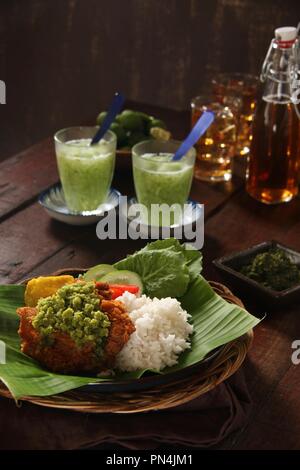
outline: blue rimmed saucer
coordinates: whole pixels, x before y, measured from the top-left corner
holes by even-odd
[[[75,212],[70,211],[67,207],[61,183],[57,183],[41,193],[38,200],[39,203],[53,219],[72,225],[76,225],[81,226],[94,224],[98,222],[101,218],[105,214],[111,210],[116,209],[119,204],[119,200],[121,195],[120,192],[115,189],[111,188],[106,201],[95,210],[91,211]]]
[[[167,226],[157,226],[149,224],[143,220],[141,216],[136,216],[134,208],[139,206],[135,198],[131,198],[127,205],[120,204],[119,209],[119,216],[125,219],[130,228],[143,236],[143,238],[165,238],[171,236],[178,238],[179,232],[181,231],[183,235],[183,239],[187,238],[188,239],[195,234],[195,227],[197,228],[198,236],[202,236],[204,228],[204,205],[192,200],[188,200],[185,205],[182,216],[178,222]]]

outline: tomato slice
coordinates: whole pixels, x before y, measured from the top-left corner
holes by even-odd
[[[137,294],[139,291],[139,287],[135,285],[122,285],[110,284],[109,287],[112,293],[112,299],[115,299],[120,296],[125,292],[129,292],[133,294]]]

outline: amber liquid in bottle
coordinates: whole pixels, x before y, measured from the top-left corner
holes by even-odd
[[[269,204],[273,204],[290,201],[298,192],[298,173],[300,154],[300,122],[298,118],[293,104],[287,100],[280,102],[274,101],[270,95],[262,99],[256,112],[253,128],[253,137],[251,145],[249,160],[247,186],[247,190],[250,195],[260,201]]]

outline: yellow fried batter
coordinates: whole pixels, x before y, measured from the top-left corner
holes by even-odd
[[[21,340],[21,349],[23,353],[33,358],[45,366],[51,371],[63,373],[100,372],[109,368],[113,368],[115,361],[117,355],[128,341],[131,334],[135,331],[135,327],[128,314],[123,303],[115,300],[111,300],[111,293],[109,289],[109,285],[105,283],[97,283],[96,288],[99,299],[99,307],[108,317],[110,324],[109,333],[104,346],[103,355],[99,358],[95,353],[96,344],[93,342],[88,342],[80,348],[67,332],[59,331],[55,331],[51,336],[52,340],[50,344],[44,343],[40,334],[33,326],[33,321],[38,312],[37,308],[27,306],[16,309],[20,319],[19,333]]]
[[[70,275],[60,275],[62,276],[57,276],[39,277],[31,279],[27,284],[25,292],[25,305],[31,307],[36,307],[37,303],[40,298],[44,298],[55,294],[58,289],[67,284],[71,284],[75,282],[75,278]]]

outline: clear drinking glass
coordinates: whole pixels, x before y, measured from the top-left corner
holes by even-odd
[[[241,99],[241,106],[238,112],[237,145],[236,147],[237,155],[248,155],[252,138],[252,123],[256,106],[259,81],[258,77],[249,74],[235,73],[222,73],[215,76],[212,80],[212,84],[213,92],[219,102],[223,104],[226,104],[227,97],[234,96]]]
[[[232,174],[232,160],[236,151],[236,118],[230,107],[220,103],[211,95],[202,95],[194,98],[191,102],[191,125],[193,127],[203,112],[209,110],[215,112],[215,120],[198,142],[196,145],[197,155],[195,169],[195,175],[196,179],[212,182],[230,181]]]
[[[98,128],[99,127],[73,127],[61,130],[56,133],[54,137],[57,162],[59,174],[68,208],[74,212],[91,211],[97,209],[98,206],[106,200],[113,176],[115,164],[116,144],[116,137],[114,133],[109,130],[98,144],[89,145]]]
[[[172,161],[172,157],[182,142],[172,140],[166,141],[152,140],[139,143],[132,148],[132,153],[133,171],[135,190],[138,203],[144,205],[149,212],[153,204],[159,205],[164,204],[170,206],[177,204],[182,207],[187,201],[189,195],[193,177],[193,173],[196,154],[195,148],[191,148],[187,154],[179,161]]]

